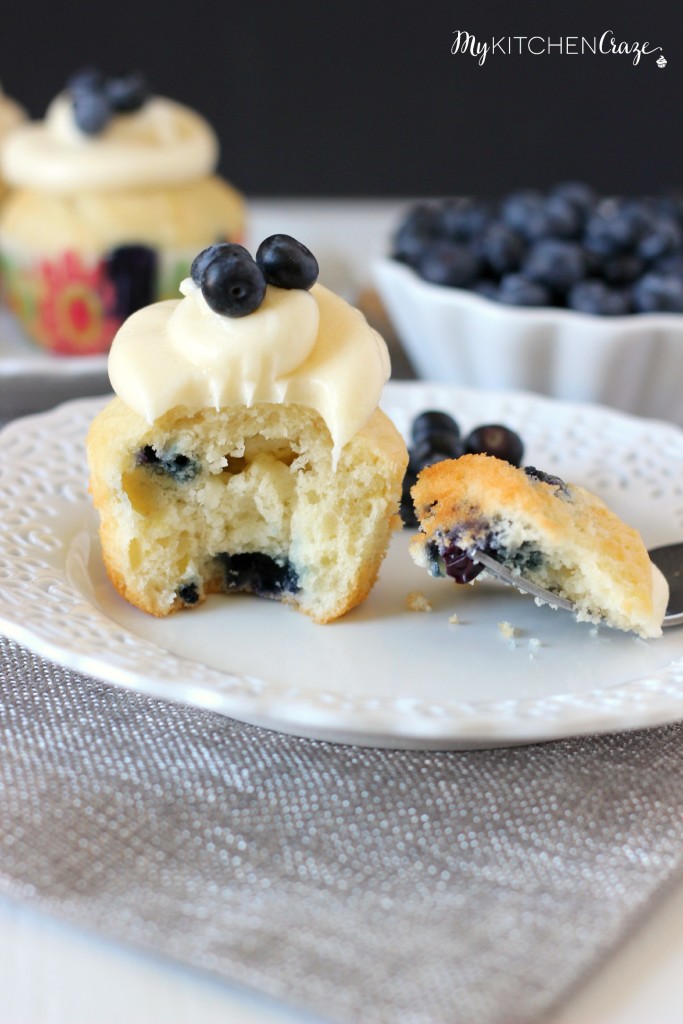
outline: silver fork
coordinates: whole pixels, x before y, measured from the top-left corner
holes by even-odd
[[[683,542],[656,548],[649,551],[650,558],[666,578],[670,592],[669,601],[662,624],[663,628],[683,624]],[[531,582],[524,577],[513,573],[490,556],[481,552],[476,552],[471,556],[475,562],[482,564],[490,573],[502,581],[515,587],[519,590],[529,594],[553,607],[573,611],[574,607],[571,602]]]

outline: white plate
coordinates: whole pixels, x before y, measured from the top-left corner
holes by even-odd
[[[52,355],[27,339],[14,318],[6,311],[0,309],[0,419],[45,409],[71,398],[95,394],[104,394],[110,390],[107,374],[107,355],[96,355],[76,357]]]
[[[83,441],[87,426],[103,400],[81,400],[12,424],[0,434],[0,623],[8,635],[61,664],[137,691],[208,708],[241,720],[300,735],[376,746],[457,748],[515,744],[658,724],[683,717],[683,629],[669,629],[661,640],[645,642],[631,635],[578,623],[494,582],[465,587],[430,578],[413,564],[407,552],[408,533],[397,534],[374,591],[363,605],[332,625],[320,626],[282,605],[242,595],[213,597],[198,609],[159,621],[129,606],[113,591],[102,568],[94,515],[88,500]],[[527,443],[526,461],[594,489],[642,532],[649,547],[683,538],[683,432],[673,426],[631,418],[603,408],[560,403],[520,393],[498,394],[412,383],[389,385],[383,405],[404,431],[415,413],[427,407],[451,409],[466,430],[483,422],[502,421],[520,429]],[[406,595],[421,590],[433,604],[431,614],[407,611]],[[514,642],[505,639],[497,625],[506,620],[518,629]],[[460,625],[447,621],[457,611]]]

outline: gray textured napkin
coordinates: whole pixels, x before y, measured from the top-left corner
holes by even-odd
[[[342,1024],[492,1024],[539,1021],[631,927],[683,863],[683,726],[492,752],[432,753],[361,749],[293,738],[240,724],[217,715],[147,698],[53,667],[0,637],[0,892],[74,923],[257,989]]]

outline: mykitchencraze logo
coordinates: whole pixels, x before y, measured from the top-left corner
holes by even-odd
[[[528,54],[532,56],[551,55],[592,55],[631,56],[634,65],[638,65],[642,57],[660,53],[656,63],[661,68],[665,67],[667,62],[663,55],[661,46],[652,46],[649,42],[625,41],[618,41],[613,31],[608,30],[597,36],[561,36],[554,38],[539,35],[529,36],[512,36],[492,37],[488,40],[480,41],[472,33],[461,30],[455,30],[450,54],[464,54],[476,58],[479,65],[483,66],[488,56],[504,55],[506,56]]]

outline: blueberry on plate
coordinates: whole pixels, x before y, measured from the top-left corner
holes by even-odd
[[[546,286],[538,282],[531,281],[521,274],[510,274],[502,278],[497,297],[498,301],[511,305],[529,307],[548,306],[552,304],[550,291]]]
[[[522,440],[516,432],[506,426],[498,424],[486,424],[477,427],[468,434],[464,441],[465,451],[469,454],[487,454],[508,462],[517,467],[521,465],[524,452],[524,445]]]
[[[412,441],[416,446],[432,435],[442,433],[449,434],[455,438],[460,436],[459,426],[450,414],[437,410],[425,410],[413,419],[411,430]]]
[[[204,268],[201,280],[202,293],[208,305],[214,312],[231,317],[237,318],[250,314],[260,306],[265,296],[266,282],[263,273],[246,249],[236,244],[226,244]]]
[[[319,267],[316,258],[305,245],[287,234],[275,234],[262,241],[256,253],[256,261],[267,283],[280,288],[309,290],[318,279]]]
[[[466,288],[477,278],[480,270],[480,260],[471,247],[462,243],[442,241],[434,243],[425,250],[417,262],[416,268],[421,277],[428,282],[442,286]]]
[[[465,453],[464,441],[450,433],[441,432],[432,434],[420,441],[410,453],[410,465],[414,472],[418,473],[426,467],[445,460],[458,458]]]
[[[683,280],[680,276],[649,273],[640,278],[633,287],[633,301],[636,311],[641,313],[660,312],[683,312]]]
[[[531,247],[523,268],[524,277],[545,286],[553,291],[563,293],[583,278],[587,269],[583,250],[577,242],[546,238],[538,241]]]
[[[570,291],[567,298],[567,306],[577,311],[595,315],[608,316],[617,316],[627,314],[630,310],[631,303],[628,291],[611,287],[602,281],[595,279],[587,279],[576,284]]]

